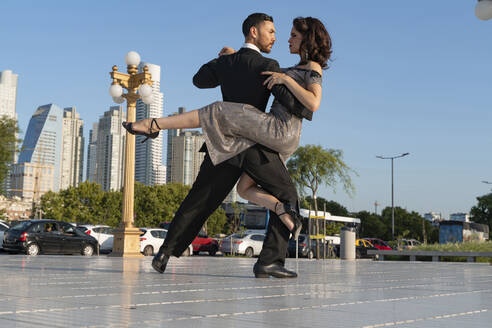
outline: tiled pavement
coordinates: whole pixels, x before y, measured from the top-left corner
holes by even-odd
[[[300,273],[298,279],[255,279],[251,270],[255,259],[200,256],[176,259],[172,258],[164,275],[154,272],[150,265],[151,258],[126,259],[103,256],[86,257],[78,256],[28,256],[0,254],[0,327],[228,327],[419,327],[492,327],[492,266],[486,264],[464,263],[404,262],[375,262],[368,260],[347,261],[333,260],[288,260],[287,267]]]

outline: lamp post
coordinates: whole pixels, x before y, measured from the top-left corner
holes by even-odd
[[[382,159],[390,159],[391,161],[391,194],[392,212],[392,240],[394,240],[394,177],[393,170],[394,172],[394,167],[393,163],[394,159],[403,157],[409,155],[409,153],[403,153],[403,154],[395,156],[386,157],[382,156],[376,156],[377,158]]]
[[[122,221],[119,227],[115,230],[112,256],[129,257],[138,257],[142,256],[140,252],[140,230],[133,225],[134,213],[134,178],[135,156],[135,136],[126,132],[125,158],[124,175]],[[126,54],[125,60],[127,65],[127,74],[119,72],[117,65],[113,66],[110,75],[113,81],[109,91],[110,95],[113,97],[113,101],[117,103],[123,103],[126,98],[127,104],[127,122],[134,122],[136,118],[136,102],[141,97],[143,102],[149,104],[152,100],[152,80],[147,66],[143,67],[143,72],[138,73],[138,66],[140,62],[140,57],[138,53],[132,51]],[[127,90],[126,94],[123,93],[123,89]]]
[[[475,15],[481,20],[488,20],[492,18],[492,0],[478,0],[478,1],[475,7]]]

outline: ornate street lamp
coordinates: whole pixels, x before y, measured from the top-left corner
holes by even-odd
[[[140,252],[140,230],[133,225],[134,213],[134,177],[135,155],[135,136],[127,132],[126,136],[125,155],[122,221],[114,233],[114,238],[112,256],[134,257],[138,257],[142,256]],[[128,74],[118,72],[118,66],[114,65],[110,74],[113,81],[109,91],[115,103],[123,103],[126,98],[127,104],[127,122],[134,122],[136,118],[136,102],[140,97],[144,103],[148,104],[152,102],[152,87],[153,82],[147,66],[144,67],[142,73],[138,73],[138,66],[140,62],[140,57],[138,53],[131,51],[125,57]],[[124,89],[128,90],[126,94],[123,93]]]
[[[394,167],[393,163],[394,159],[403,157],[409,155],[409,153],[403,153],[403,154],[395,156],[388,157],[380,156],[376,156],[377,158],[382,159],[390,159],[391,161],[391,187],[392,201],[391,199],[392,205],[392,240],[394,240],[394,186],[393,179],[394,181],[393,175],[394,177],[393,171],[393,167]]]
[[[478,2],[475,7],[475,15],[481,20],[488,20],[492,18],[492,0],[478,0]]]

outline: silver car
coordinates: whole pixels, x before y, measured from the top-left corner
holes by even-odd
[[[224,254],[231,254],[231,253],[244,255],[248,257],[251,257],[259,255],[261,251],[265,237],[265,234],[261,232],[247,232],[238,233],[228,236],[220,241],[219,250]]]

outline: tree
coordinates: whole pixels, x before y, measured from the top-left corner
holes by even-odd
[[[207,230],[207,234],[210,236],[215,236],[215,235],[220,233],[224,233],[225,228],[227,221],[227,217],[225,211],[221,206],[217,210],[212,213],[206,222]]]
[[[369,211],[362,211],[357,214],[357,218],[361,219],[360,237],[364,237],[377,238],[387,240],[387,236],[390,235],[389,227],[383,222],[383,218],[379,215],[372,213],[367,212]]]
[[[317,199],[317,194],[319,187],[323,184],[332,188],[335,193],[335,187],[339,182],[342,183],[344,191],[351,196],[356,191],[351,180],[350,173],[357,174],[342,160],[343,154],[342,150],[330,149],[325,149],[318,145],[307,145],[298,148],[287,163],[287,167],[301,194],[304,194],[306,188],[311,190],[311,193],[314,204],[314,209],[317,215],[318,208]]]
[[[487,224],[489,227],[489,236],[492,236],[492,192],[483,196],[477,197],[478,204],[472,207],[470,211],[472,221],[478,223]]]
[[[329,201],[322,197],[318,197],[317,202],[319,210],[326,209],[331,215],[340,216],[349,216],[349,213],[346,207],[334,201]],[[314,204],[313,199],[310,195],[301,200],[301,207],[307,209],[314,208]]]
[[[14,158],[15,153],[19,151],[18,148],[18,144],[22,141],[16,138],[16,136],[19,132],[19,129],[17,125],[17,121],[7,116],[2,116],[0,119],[0,194],[6,195],[6,184],[4,183],[8,177],[10,166],[14,162]]]

